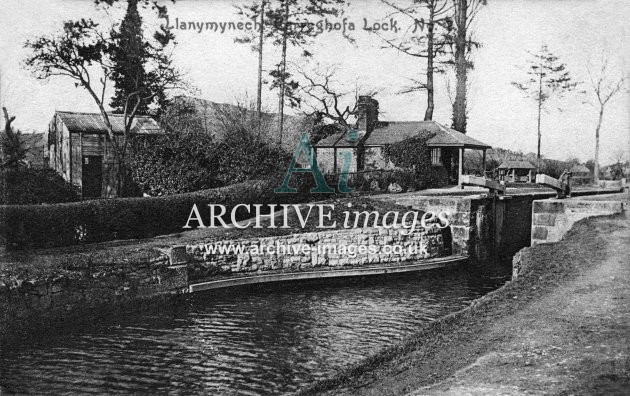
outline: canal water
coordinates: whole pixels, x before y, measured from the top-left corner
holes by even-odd
[[[417,331],[419,326],[465,307],[475,299],[503,284],[507,278],[501,274],[484,278],[461,271],[434,271],[394,277],[377,277],[321,283],[297,283],[235,289],[229,292],[196,294],[183,304],[128,317],[120,317],[41,339],[37,342],[5,349],[0,356],[0,392],[60,394],[127,393],[280,394],[295,391],[317,380],[330,376],[347,365],[354,364]]]

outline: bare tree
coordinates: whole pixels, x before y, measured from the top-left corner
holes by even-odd
[[[295,65],[297,71],[303,81],[300,85],[299,92],[303,98],[302,103],[303,110],[306,115],[313,116],[321,121],[327,120],[340,126],[347,130],[354,128],[350,121],[350,117],[356,114],[358,98],[361,95],[366,95],[373,96],[377,94],[377,90],[368,90],[363,88],[357,81],[352,89],[344,89],[342,84],[336,81],[335,75],[338,70],[336,66],[316,67],[314,71],[308,72],[299,66]]]
[[[594,180],[599,181],[599,161],[600,139],[600,133],[606,106],[612,98],[624,90],[625,76],[623,75],[612,79],[609,75],[609,63],[608,58],[604,57],[601,63],[600,69],[596,76],[591,70],[590,66],[587,67],[593,93],[597,100],[596,106],[598,109],[598,119],[595,134],[594,174]]]

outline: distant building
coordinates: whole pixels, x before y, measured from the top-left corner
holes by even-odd
[[[431,132],[434,136],[428,140],[427,145],[431,150],[432,167],[443,167],[448,175],[449,183],[459,183],[459,176],[465,172],[463,168],[463,154],[465,149],[483,150],[483,160],[485,168],[485,152],[490,146],[459,132],[433,121],[401,122],[386,122],[378,120],[378,102],[368,96],[360,96],[358,106],[357,136],[350,136],[348,132],[336,133],[322,140],[315,145],[316,154],[319,167],[326,173],[339,173],[343,164],[340,154],[344,152],[352,152],[352,160],[349,172],[355,172],[393,169],[394,165],[385,158],[384,150],[387,146],[418,135],[425,131]]]
[[[592,175],[590,170],[584,165],[580,164],[576,164],[570,169],[572,182],[576,184],[587,184],[591,183],[593,179],[593,175]]]
[[[532,181],[533,172],[535,168],[530,162],[523,160],[509,160],[504,162],[497,168],[499,175],[499,180],[503,181],[520,182],[527,182],[531,183]]]
[[[115,162],[112,144],[107,139],[107,129],[100,113],[81,113],[57,111],[49,124],[46,139],[46,154],[48,166],[62,175],[64,179],[79,187],[84,198],[107,197],[116,197],[116,174],[117,166]],[[136,116],[132,125],[131,133],[141,135],[164,133],[155,120],[147,116]],[[124,115],[110,114],[109,118],[116,136],[122,139],[124,132]]]

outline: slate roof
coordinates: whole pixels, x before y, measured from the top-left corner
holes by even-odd
[[[484,149],[492,147],[484,143],[452,129],[444,126],[434,121],[416,121],[412,122],[383,122],[373,130],[364,143],[365,146],[383,146],[399,142],[425,131],[433,132],[435,136],[428,140],[427,145],[430,147],[458,147]],[[326,138],[317,143],[315,147],[353,147],[357,145],[358,141],[352,142],[345,139],[345,133],[337,133]]]
[[[71,133],[77,133],[81,132],[88,133],[106,133],[107,129],[100,113],[86,113],[58,111],[56,113],[61,119]],[[132,126],[132,132],[138,134],[156,134],[163,133],[163,131],[155,120],[148,116],[135,116]],[[109,114],[109,118],[115,133],[121,134],[124,133],[124,116],[121,114]]]
[[[535,169],[535,165],[534,167],[530,162],[523,160],[507,160],[509,161],[505,161],[500,165],[499,165],[498,169]]]

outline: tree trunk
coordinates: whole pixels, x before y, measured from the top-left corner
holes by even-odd
[[[262,0],[261,5],[260,30],[258,54],[258,70],[257,93],[257,110],[258,136],[260,137],[261,130],[262,108],[262,83],[263,61],[264,28],[264,23],[265,1],[267,0]]]
[[[540,170],[541,162],[541,119],[542,101],[543,103],[542,94],[542,71],[541,71],[539,75],[539,81],[538,104],[538,108],[537,131],[537,161],[536,168],[537,174]],[[540,69],[542,70],[542,64]]]
[[[288,35],[288,27],[289,9],[289,5],[288,0],[285,0],[284,7],[284,18],[283,29],[282,46],[281,69],[281,76],[279,98],[279,121],[279,143],[281,148],[282,142],[283,129],[284,121],[284,103],[285,99],[286,77],[286,59]]]
[[[120,157],[116,159],[117,163],[116,184],[116,197],[124,197],[125,178],[125,174],[126,170],[125,165],[125,161],[124,157]]]
[[[597,182],[599,181],[599,143],[600,131],[601,125],[603,120],[604,106],[600,104],[600,109],[596,131],[596,136],[594,162],[594,181]]]
[[[434,53],[433,55],[434,35],[434,7],[431,3],[429,7],[429,18],[427,34],[427,82],[426,86],[427,94],[427,106],[424,119],[426,121],[432,120],[434,107],[434,87],[433,78],[434,70],[433,61]]]
[[[106,141],[110,141],[112,148],[115,162],[119,164],[124,161],[124,151],[118,144],[112,125],[104,105],[94,91],[86,81],[82,81],[82,84],[93,98],[99,108],[103,120],[107,128]],[[121,187],[123,183],[122,182],[121,170],[119,166],[117,170],[116,178],[117,182],[117,187]],[[115,196],[120,197],[121,191],[117,189]]]
[[[466,27],[467,23],[468,0],[457,0],[457,14],[455,15],[457,32],[455,40],[455,56],[456,78],[456,94],[453,106],[453,129],[466,134],[467,118],[467,77],[468,63],[466,58],[467,36],[467,31]]]

